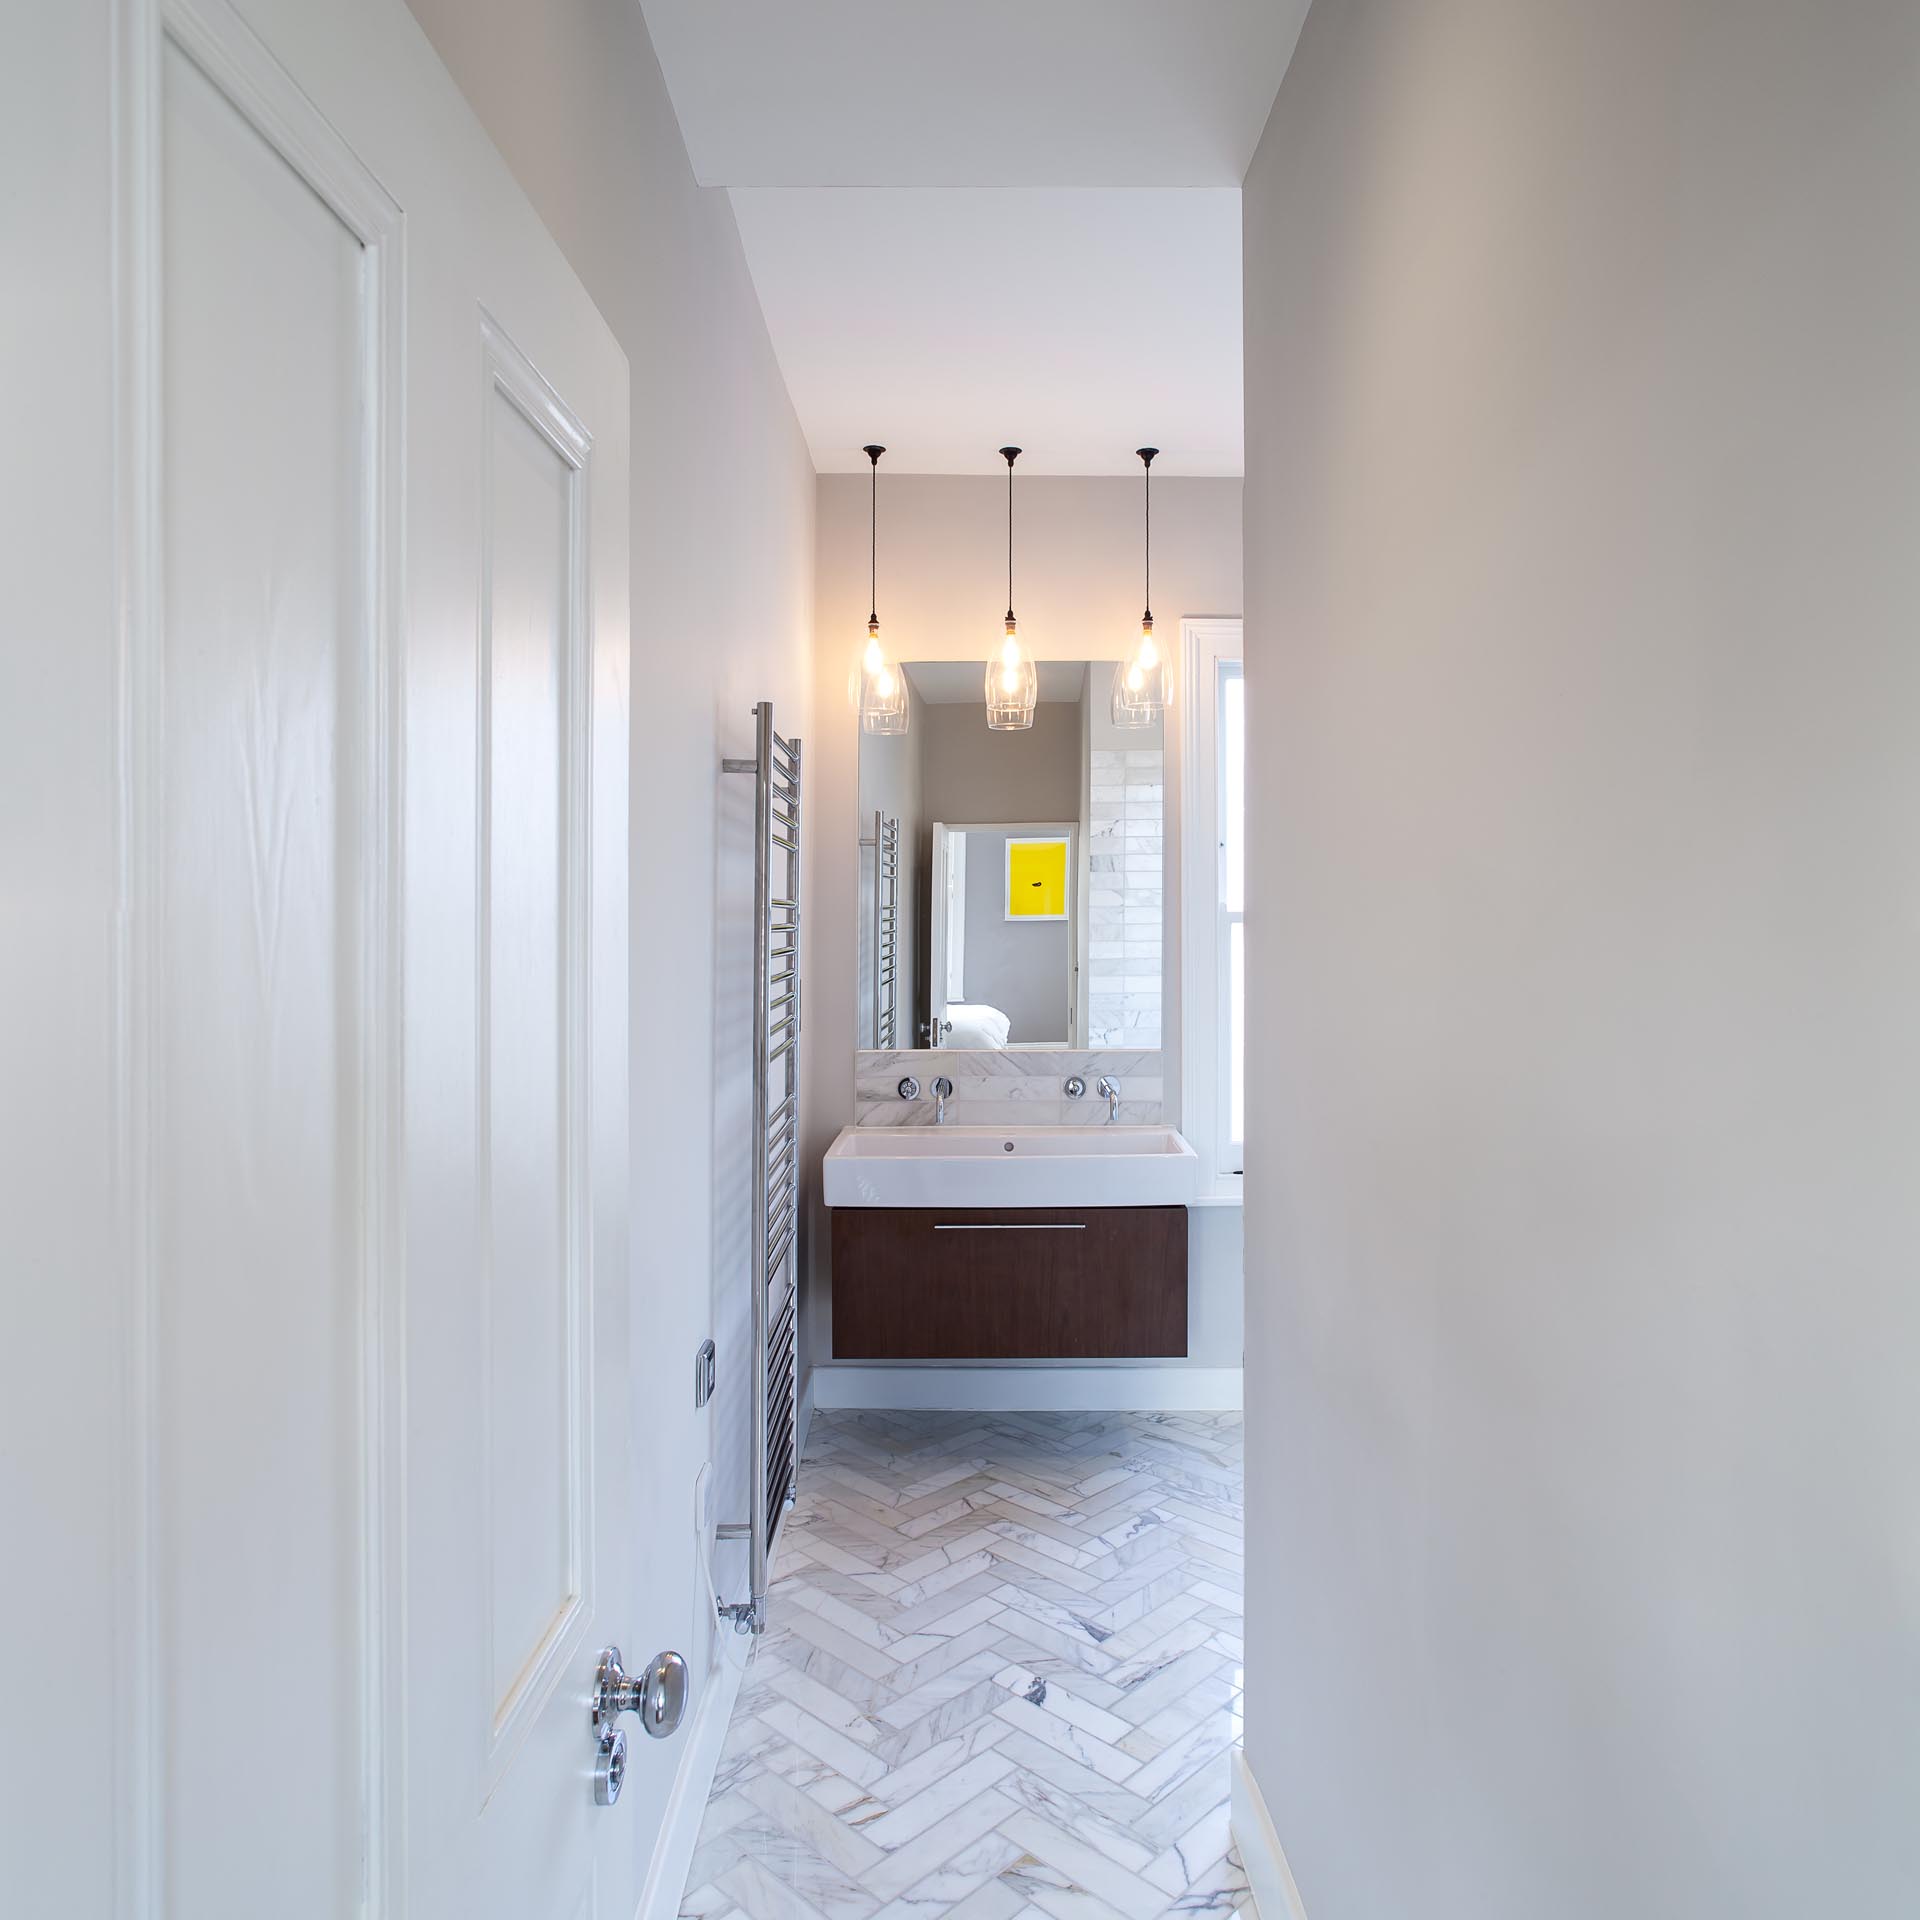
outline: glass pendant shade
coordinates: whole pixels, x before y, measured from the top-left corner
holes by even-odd
[[[1170,702],[1170,674],[1165,652],[1154,637],[1150,615],[1143,623],[1141,637],[1129,656],[1115,665],[1109,713],[1116,728],[1143,730],[1159,725]]]
[[[1004,639],[985,667],[985,695],[989,730],[1021,730],[1031,728],[1037,699],[1037,671],[1033,660],[1019,640],[1015,623],[1011,618],[1006,622]]]
[[[878,735],[896,735],[908,732],[909,712],[905,675],[899,667],[888,660],[880,643],[878,621],[870,621],[860,675],[860,711],[862,731]]]

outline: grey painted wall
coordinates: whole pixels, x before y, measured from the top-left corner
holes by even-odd
[[[1036,707],[1032,729],[995,732],[986,726],[983,703],[925,705],[921,736],[924,820],[949,824],[1077,822],[1081,819],[1084,754],[1084,700],[1043,702]],[[1005,837],[969,836],[966,975],[968,998],[999,1006],[1011,1018],[1011,1039],[1066,1044],[1070,943],[1066,924],[1008,925],[1001,910]]]
[[[1313,1920],[1910,1919],[1920,1900],[1920,614],[1920,11],[1908,1],[1317,0],[1246,185],[1247,679],[1252,724],[1248,940],[1254,997],[1248,1177],[1248,1748]]]
[[[1083,731],[1080,702],[1048,702],[1037,705],[1031,729],[995,732],[986,726],[984,703],[925,706],[922,737],[923,790],[928,820],[988,823],[1077,820],[1080,816]]]
[[[1010,1018],[1009,1043],[1038,1042],[1067,1045],[1074,943],[1072,921],[1008,921],[1005,916],[1006,832],[983,831],[967,833],[965,980],[967,1000],[996,1006]]]

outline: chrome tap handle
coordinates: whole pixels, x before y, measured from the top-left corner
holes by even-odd
[[[1111,1075],[1102,1075],[1097,1084],[1097,1093],[1108,1101],[1108,1122],[1112,1123],[1116,1119],[1120,1100],[1120,1085]]]

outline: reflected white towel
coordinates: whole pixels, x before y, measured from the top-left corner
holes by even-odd
[[[1010,1031],[1010,1018],[998,1009],[986,1004],[950,1003],[946,1011],[951,1030],[942,1035],[940,1046],[958,1050],[998,1050],[1007,1047]]]

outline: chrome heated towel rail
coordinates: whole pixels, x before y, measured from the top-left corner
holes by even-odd
[[[872,1045],[879,1050],[896,1047],[898,995],[899,937],[900,819],[876,810],[872,838],[863,838],[862,844],[874,849],[872,933],[873,959],[873,1000]]]
[[[749,1520],[719,1526],[718,1537],[749,1542],[750,1597],[719,1609],[740,1631],[758,1633],[764,1629],[769,1564],[781,1521],[793,1497],[796,1468],[797,1250],[800,1180],[801,889],[802,745],[776,733],[771,702],[755,706],[756,752],[752,759],[724,759],[723,769],[755,776],[755,873],[751,1266],[753,1365]]]

